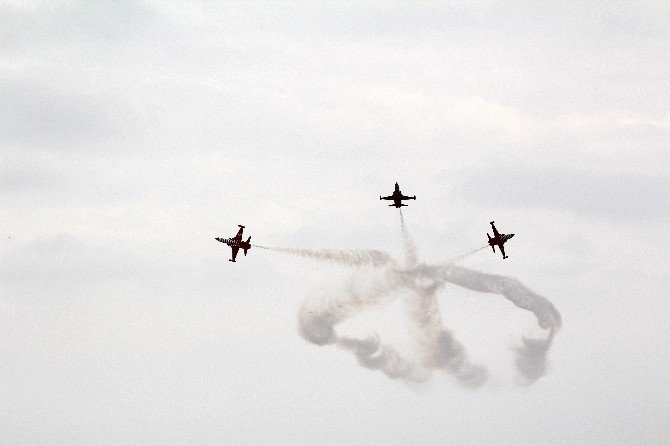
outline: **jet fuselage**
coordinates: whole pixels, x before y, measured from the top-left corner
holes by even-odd
[[[488,243],[492,248],[495,253],[495,246],[498,246],[504,259],[509,258],[505,253],[504,244],[507,240],[511,239],[516,234],[503,234],[498,232],[494,224],[496,222],[492,221],[490,223],[495,237],[491,237],[487,232]]]
[[[507,240],[511,239],[516,234],[499,234],[498,236],[491,238],[489,236],[489,245],[491,246],[504,244]]]
[[[215,240],[216,240],[227,245],[231,247],[235,247],[240,248],[244,250],[246,250],[250,249],[251,245],[251,244],[243,240],[238,240],[234,238],[224,238],[216,237]]]

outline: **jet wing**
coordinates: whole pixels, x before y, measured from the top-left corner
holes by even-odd
[[[497,230],[494,225],[494,222],[489,223],[491,224],[494,235],[494,237],[498,237],[499,236],[499,232]]]
[[[394,200],[394,196],[390,195],[392,196],[380,197],[380,199],[387,200]]]
[[[504,248],[503,244],[500,244],[499,247],[503,257],[504,258],[506,257]]]
[[[243,232],[244,227],[240,227],[239,231],[238,232],[235,237],[236,240],[241,240]]]
[[[232,251],[232,257],[231,261],[235,262],[236,257],[239,250],[239,247],[231,247]]]

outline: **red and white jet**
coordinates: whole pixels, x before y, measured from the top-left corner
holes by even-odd
[[[238,225],[240,229],[234,238],[223,238],[217,237],[214,239],[229,246],[232,248],[232,258],[228,261],[236,262],[236,257],[238,252],[240,248],[243,249],[244,254],[246,257],[247,251],[251,248],[250,239],[251,241],[251,236],[245,241],[242,240],[242,237],[244,226]]]

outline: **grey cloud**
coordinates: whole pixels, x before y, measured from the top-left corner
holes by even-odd
[[[146,273],[146,264],[137,253],[118,243],[96,246],[70,234],[64,233],[58,235],[41,238],[26,242],[17,242],[8,247],[2,254],[3,267],[1,276],[4,281],[14,281],[19,282],[35,280],[45,284],[64,283],[97,283],[135,277]]]
[[[12,162],[4,160],[0,168],[0,193],[23,193],[31,191],[38,191],[51,190],[61,184],[62,180],[56,171],[48,167],[38,163],[26,162]]]
[[[145,249],[138,247],[137,243],[105,237],[101,240],[81,238],[68,232],[26,240],[16,235],[10,240],[5,237],[0,256],[0,281],[7,294],[20,294],[29,288],[37,295],[41,293],[50,294],[56,290],[66,293],[81,292],[86,289],[103,294],[124,289],[130,285],[133,289],[170,291],[190,282],[192,290],[202,290],[203,280],[211,271],[211,264],[203,258],[187,260],[183,257],[175,260],[169,256],[170,248],[159,248]]]
[[[467,177],[460,186],[460,192],[469,198],[491,206],[514,206],[524,208],[543,208],[556,209],[573,212],[579,215],[613,219],[666,218],[670,213],[670,178],[664,177],[657,178],[636,174],[592,173],[568,167],[560,167],[556,169],[539,169],[495,168],[491,165],[491,170]]]
[[[41,45],[56,46],[60,44],[67,44],[90,41],[110,43],[135,40],[157,29],[164,29],[167,22],[144,3],[136,1],[92,2],[77,1],[71,2],[45,2],[38,6],[20,8],[7,3],[0,5],[0,14],[2,18],[2,26],[0,26],[0,40],[2,49],[16,51],[29,49]]]
[[[90,150],[101,144],[127,137],[137,130],[136,118],[129,104],[119,100],[67,91],[56,90],[38,81],[5,79],[0,82],[0,136],[5,144],[20,144],[24,147],[41,149]]]

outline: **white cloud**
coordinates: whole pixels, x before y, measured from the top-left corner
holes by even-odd
[[[668,111],[667,6],[664,2],[609,5],[592,2],[528,7],[524,4],[459,2],[356,4],[165,2],[70,3],[4,2],[0,7],[0,224],[7,237],[0,246],[0,380],[0,443],[223,443],[232,441],[291,443],[434,443],[447,436],[456,443],[557,444],[580,442],[664,443],[667,436],[668,376],[666,263],[670,122]],[[420,395],[357,369],[348,356],[307,345],[298,337],[295,314],[306,289],[341,280],[343,272],[254,250],[234,266],[214,236],[232,234],[239,222],[258,243],[316,248],[350,246],[398,251],[397,212],[377,200],[397,182],[418,200],[407,207],[406,220],[426,258],[440,261],[482,241],[491,218],[516,234],[504,263],[489,250],[467,260],[468,267],[517,277],[553,301],[564,316],[565,329],[556,336],[550,373],[530,392],[498,389],[471,395],[440,381]],[[482,342],[513,315],[484,296],[446,290],[442,300],[445,322],[457,328],[476,354],[501,362],[507,359]]]

